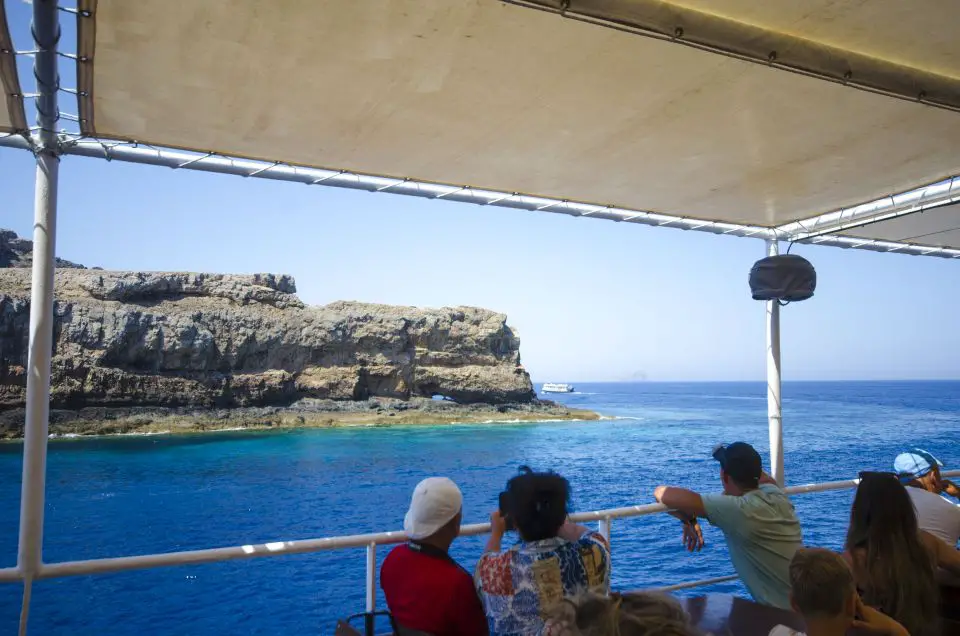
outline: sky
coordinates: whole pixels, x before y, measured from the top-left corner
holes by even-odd
[[[475,205],[167,169],[67,156],[62,160],[57,253],[62,258],[107,269],[285,273],[295,276],[300,297],[310,305],[345,300],[437,307],[469,304],[503,312],[520,336],[522,361],[536,381],[626,381],[762,380],[765,376],[764,304],[751,299],[747,279],[752,263],[766,254],[763,241]],[[960,304],[960,261],[797,245],[792,252],[808,257],[819,272],[816,296],[782,309],[782,365],[784,380],[960,378],[960,331],[955,327]],[[30,153],[0,148],[0,226],[31,236],[34,162]],[[28,23],[29,6],[10,1],[10,24]]]
[[[752,263],[766,254],[763,241],[464,204],[142,166],[66,156],[62,161],[57,252],[63,258],[106,269],[292,273],[303,301],[319,305],[342,299],[428,307],[471,305],[502,311],[520,335],[523,364],[538,381],[701,380],[761,380],[765,373],[764,303],[751,300],[747,278]],[[960,263],[950,260],[797,245],[792,251],[810,259],[819,273],[815,298],[782,309],[782,352],[784,380],[960,378],[960,330],[955,329],[960,302]],[[28,237],[31,233],[34,162],[29,153],[0,148],[0,225]]]

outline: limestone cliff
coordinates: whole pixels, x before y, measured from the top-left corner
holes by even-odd
[[[15,232],[0,228],[0,268],[12,267],[21,268],[30,268],[32,264],[32,241],[20,238]],[[62,268],[84,269],[84,265],[79,265],[63,259],[56,258],[56,267]]]
[[[288,276],[126,272],[63,268],[57,272],[51,404],[54,409],[144,406],[198,408],[232,408],[291,404],[300,399],[364,400],[375,397],[406,399],[442,395],[462,403],[504,404],[536,400],[530,378],[519,362],[519,341],[500,313],[469,307],[426,309],[346,302],[308,308],[296,297],[294,280]],[[8,266],[0,271],[0,410],[21,408],[25,399],[30,270]]]

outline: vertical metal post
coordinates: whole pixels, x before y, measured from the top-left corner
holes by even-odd
[[[365,636],[374,636],[375,620],[373,613],[376,609],[376,555],[377,547],[376,543],[371,543],[367,546],[366,553],[366,599]]]
[[[782,488],[784,484],[781,385],[780,321],[780,304],[776,299],[766,302],[766,351],[768,418],[771,475]],[[767,240],[767,252],[769,256],[779,255],[779,243],[775,240]]]
[[[605,517],[599,521],[598,527],[599,533],[607,539],[609,545],[611,535],[612,517]]]
[[[55,127],[59,118],[58,99],[59,82],[57,48],[60,35],[57,0],[33,0],[33,16],[32,31],[36,47],[34,67],[38,96],[36,100],[37,120],[40,129],[36,139],[36,173],[31,302],[28,351],[26,410],[24,437],[18,558],[18,567],[24,580],[24,594],[19,631],[22,636],[26,634],[32,583],[41,567],[43,531],[46,465],[53,324],[53,293],[58,177],[60,147]]]

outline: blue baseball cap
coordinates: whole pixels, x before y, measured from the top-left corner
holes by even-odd
[[[929,473],[936,467],[942,467],[943,465],[939,460],[930,453],[921,449],[913,449],[911,451],[899,454],[895,459],[894,464],[894,471],[898,473],[901,477],[922,477]]]

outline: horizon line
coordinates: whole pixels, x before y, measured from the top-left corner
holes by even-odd
[[[703,384],[766,384],[766,379],[746,380],[697,379],[699,380],[566,380],[561,383],[572,384],[578,383],[583,384],[692,384],[696,383]],[[960,377],[954,378],[893,378],[871,379],[804,379],[782,380],[782,384],[793,383],[883,383],[906,382],[960,382]],[[533,384],[554,383],[560,383],[558,380],[535,380],[531,378]]]

